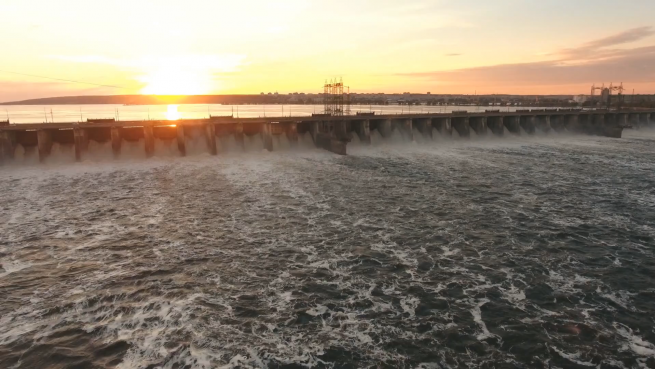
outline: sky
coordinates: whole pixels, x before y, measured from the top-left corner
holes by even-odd
[[[353,92],[460,94],[589,94],[591,84],[622,83],[630,93],[655,93],[655,0],[442,0],[183,0],[0,0],[0,101],[59,96],[130,94],[257,94],[261,92],[321,92],[325,79],[342,78]]]

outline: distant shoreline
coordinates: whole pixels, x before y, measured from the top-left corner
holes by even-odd
[[[0,103],[1,106],[62,105],[118,105],[135,106],[158,105],[324,105],[323,94],[292,93],[288,94],[228,95],[111,95],[89,96],[67,96],[33,99]],[[435,94],[414,94],[410,93],[396,94],[358,94],[352,93],[350,97],[351,105],[423,105],[442,106],[446,105],[457,106],[514,106],[537,107],[592,107],[593,105],[586,95],[512,95],[507,94],[489,95]],[[655,95],[625,95],[624,104],[651,108],[655,106]]]
[[[261,94],[239,95],[109,95],[87,96],[68,96],[30,99],[0,103],[0,105],[74,105],[97,104],[146,105],[191,104],[271,104],[279,103],[293,104],[323,104],[323,96],[319,93],[295,93],[293,94]],[[564,99],[572,98],[572,95],[516,95],[504,94],[492,95],[432,94],[351,94],[354,103],[372,103],[376,100],[418,99],[423,101],[439,99],[461,99],[472,100],[486,98],[496,99],[509,98],[533,98],[537,96],[541,98]]]

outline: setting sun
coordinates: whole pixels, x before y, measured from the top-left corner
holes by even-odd
[[[167,120],[176,120],[180,119],[180,114],[178,111],[178,105],[168,105],[166,116]]]

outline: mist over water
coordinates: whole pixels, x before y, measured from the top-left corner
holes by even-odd
[[[623,139],[570,135],[503,136],[442,137],[435,131],[431,141],[414,131],[415,143],[397,135],[385,141],[374,131],[370,147],[354,138],[346,158],[316,149],[306,134],[294,150],[283,137],[275,137],[276,152],[264,152],[260,136],[247,137],[245,153],[231,138],[221,139],[222,156],[209,156],[202,140],[187,143],[188,157],[178,157],[175,143],[157,142],[155,158],[144,160],[143,142],[124,147],[119,161],[113,161],[110,145],[94,146],[82,163],[72,163],[73,153],[60,146],[45,165],[8,165],[0,174],[0,368],[111,368],[343,368],[372,367],[445,368],[486,367],[586,368],[646,368],[655,366],[655,262],[655,131],[626,129]]]

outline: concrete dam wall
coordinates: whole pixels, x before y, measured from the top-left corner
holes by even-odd
[[[215,117],[207,119],[193,119],[170,121],[126,121],[102,120],[79,123],[23,124],[13,125],[8,122],[0,122],[0,164],[8,163],[15,159],[17,152],[34,154],[42,163],[50,156],[54,145],[70,147],[75,160],[82,161],[87,155],[91,144],[110,144],[113,157],[120,158],[126,146],[141,145],[146,158],[155,155],[155,142],[162,141],[175,145],[179,156],[186,156],[190,142],[202,141],[209,155],[217,155],[222,152],[221,141],[227,137],[232,138],[238,147],[244,149],[247,137],[260,136],[264,149],[274,151],[274,137],[285,137],[291,147],[297,145],[300,135],[309,135],[314,145],[337,154],[346,155],[348,143],[356,136],[362,142],[371,144],[371,132],[378,132],[381,137],[387,138],[396,133],[412,142],[417,134],[431,138],[434,131],[444,136],[452,136],[454,131],[461,138],[470,137],[472,133],[478,136],[492,135],[496,136],[562,132],[620,138],[624,128],[637,128],[655,125],[655,111],[578,111],[556,110],[528,110],[506,113],[491,111],[480,113],[455,112],[447,114],[409,114],[377,116],[372,113],[352,116],[332,116],[249,118]]]

